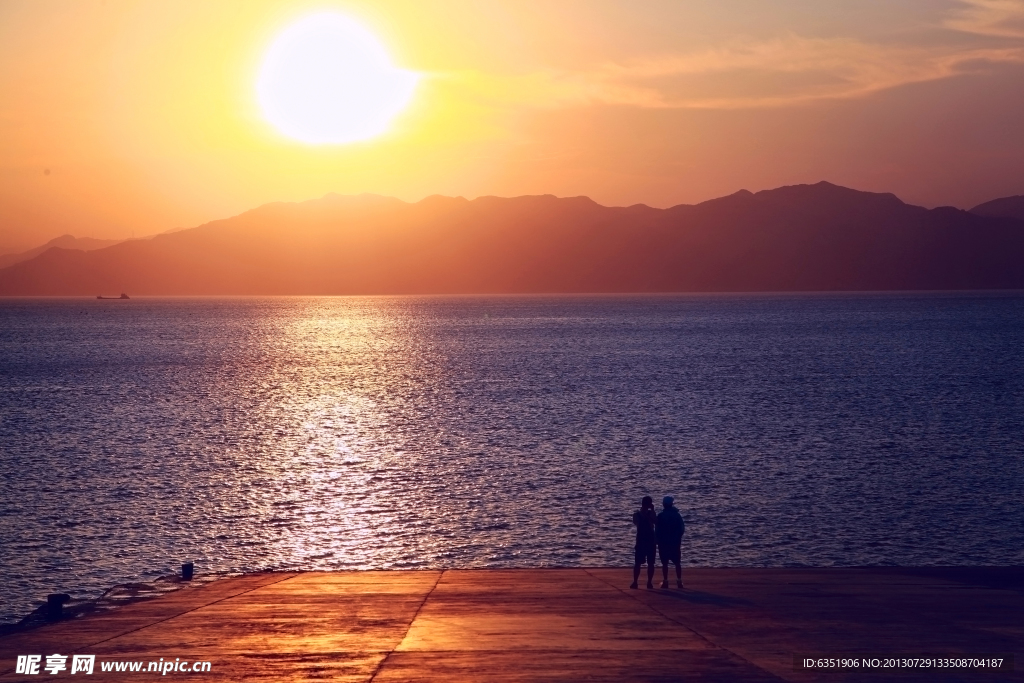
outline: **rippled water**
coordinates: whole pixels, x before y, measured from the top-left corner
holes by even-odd
[[[185,559],[195,559],[197,571],[469,566],[619,565],[631,562],[631,512],[642,494],[675,494],[688,524],[683,554],[697,565],[1024,564],[1024,296],[1003,294],[891,295],[622,297],[0,300],[0,599],[5,620],[24,613],[49,591],[93,596],[113,584],[170,573]]]

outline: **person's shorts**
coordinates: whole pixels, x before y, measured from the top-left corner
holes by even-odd
[[[645,562],[652,567],[655,565],[655,546],[641,547],[639,546],[635,547],[635,558],[634,565],[641,565]]]
[[[658,550],[662,564],[666,565],[671,562],[679,566],[681,559],[681,549],[679,545],[670,545],[669,547],[659,546]]]

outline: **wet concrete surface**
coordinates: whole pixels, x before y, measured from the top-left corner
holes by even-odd
[[[863,659],[911,656],[1017,655],[1024,652],[1024,569],[1010,568],[727,569],[686,569],[686,589],[629,590],[630,569],[538,569],[271,573],[228,578],[101,613],[0,637],[0,681],[56,680],[71,675],[71,654],[97,655],[92,675],[83,680],[104,681],[175,679],[230,681],[780,681],[1024,681],[1022,672],[973,668],[864,668],[809,670],[794,667],[794,657]],[[147,666],[160,661],[210,662],[210,672],[146,673]],[[17,655],[42,655],[39,675],[15,672]],[[66,669],[54,675],[44,670],[47,655],[69,655]],[[142,672],[102,671],[103,663],[142,662]]]

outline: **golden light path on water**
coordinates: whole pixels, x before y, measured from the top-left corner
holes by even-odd
[[[389,446],[385,437],[393,431],[388,413],[380,407],[382,397],[408,396],[409,386],[399,386],[408,380],[429,381],[429,371],[416,358],[425,351],[417,341],[419,331],[400,316],[380,316],[376,304],[365,302],[371,313],[363,316],[359,302],[350,307],[349,315],[338,316],[316,310],[322,303],[315,301],[275,331],[294,359],[276,387],[288,402],[273,404],[265,420],[278,424],[293,422],[295,432],[279,434],[295,444],[284,456],[280,484],[295,493],[282,500],[276,495],[264,502],[267,524],[290,530],[272,541],[273,553],[287,564],[316,567],[321,563],[364,566],[365,548],[386,545],[374,541],[382,528],[401,526],[402,509],[418,510],[416,514],[444,515],[444,510],[425,508],[416,495],[422,485],[414,485],[402,474],[413,454]],[[418,547],[429,538],[423,535],[418,542],[405,538],[398,554],[386,564],[421,564],[412,558],[432,555],[429,548]],[[304,529],[316,529],[312,536],[300,532]]]
[[[3,620],[26,613],[38,596],[57,591],[94,596],[115,584],[167,575],[189,558],[201,573],[263,570],[615,565],[632,561],[631,512],[641,495],[675,495],[687,521],[686,562],[703,565],[1021,564],[1024,560],[1024,451],[1024,297],[995,294],[780,297],[571,297],[134,299],[129,302],[58,300],[0,302],[0,476],[7,484],[0,527]]]
[[[423,566],[427,559],[447,556],[463,522],[448,523],[466,515],[466,507],[481,504],[476,495],[461,503],[457,496],[466,484],[441,453],[454,445],[442,437],[444,430],[432,408],[448,400],[443,389],[451,382],[441,341],[433,338],[430,322],[408,315],[399,304],[383,315],[378,301],[348,303],[346,315],[338,316],[337,304],[313,301],[267,335],[276,360],[272,391],[278,397],[257,412],[259,422],[277,425],[274,438],[290,446],[276,454],[275,479],[257,487],[265,521],[263,553],[278,559],[282,566],[367,567],[368,551],[379,566]],[[496,560],[510,543],[499,541],[490,557]],[[489,532],[508,531],[508,523],[500,523]],[[505,500],[503,516],[516,512]]]

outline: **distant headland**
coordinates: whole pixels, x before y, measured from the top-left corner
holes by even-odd
[[[130,291],[135,295],[309,295],[800,291],[1024,289],[1024,196],[993,200],[968,211],[947,207],[928,209],[906,204],[891,194],[862,192],[823,182],[751,193],[744,191],[698,204],[659,209],[646,206],[604,207],[585,197],[561,198],[550,196],[456,198],[433,196],[413,204],[377,195],[341,196],[332,194],[308,202],[268,204],[234,217],[175,232],[86,250],[55,244],[0,270],[0,296],[49,295],[92,295],[104,291]]]

